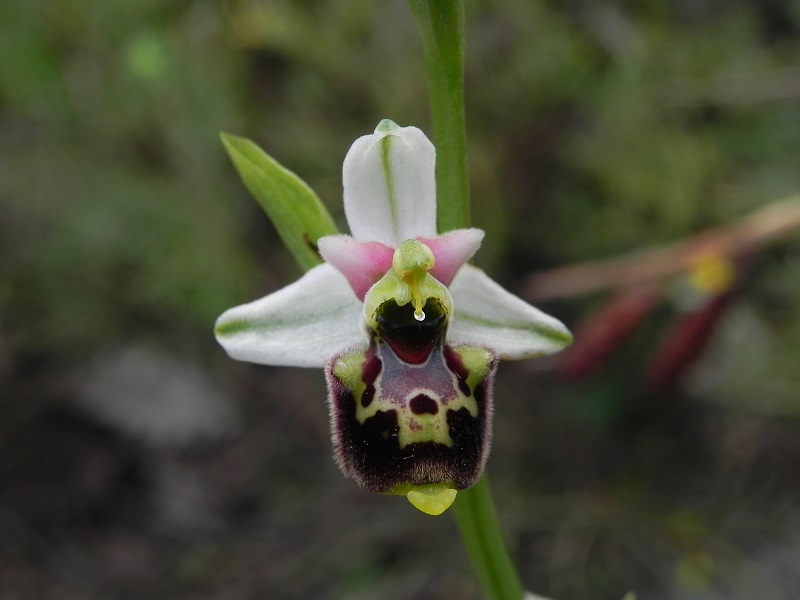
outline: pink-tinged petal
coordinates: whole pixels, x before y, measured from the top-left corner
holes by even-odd
[[[551,354],[559,351],[572,342],[572,335],[562,323],[504,289],[481,270],[471,265],[467,265],[459,271],[450,287],[454,310],[447,336],[447,342],[453,345],[463,344],[487,348],[491,350],[502,359],[513,360]]]
[[[475,228],[470,228],[451,231],[439,236],[431,238],[417,238],[423,243],[429,247],[434,255],[436,263],[429,273],[446,286],[450,285],[459,269],[473,256],[480,246],[484,235],[482,230]]]
[[[343,170],[344,205],[347,220],[353,237],[360,241],[379,241],[395,247],[405,240],[422,236],[431,237],[436,235],[435,149],[422,131],[414,127],[400,127],[385,119],[377,127],[374,134],[361,137],[351,147],[344,161]]]
[[[331,357],[347,348],[367,344],[362,327],[362,304],[357,300],[344,276],[327,263],[313,268],[296,282],[256,301],[230,309],[220,316],[215,327],[217,340],[232,358],[262,364],[304,367],[323,367]]]
[[[324,259],[346,277],[352,289],[359,300],[363,301],[366,293],[392,266],[393,249],[379,242],[361,242],[349,236],[343,235],[321,237],[318,241],[319,252]]]

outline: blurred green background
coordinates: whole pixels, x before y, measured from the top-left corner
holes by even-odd
[[[247,598],[474,599],[479,596],[450,518],[426,518],[400,499],[368,496],[342,478],[330,457],[322,372],[235,364],[217,346],[210,331],[219,312],[285,285],[300,274],[225,157],[218,135],[221,130],[252,138],[314,188],[343,226],[340,172],[348,146],[384,118],[430,130],[420,41],[405,2],[286,0],[5,0],[0,6],[0,597],[4,599]],[[601,311],[611,292],[567,297],[541,305],[579,331],[585,318],[611,326],[607,356],[592,357],[582,377],[555,360],[502,365],[496,387],[495,438],[490,470],[507,539],[527,588],[558,599],[619,599],[630,590],[647,599],[795,599],[800,581],[800,243],[796,236],[751,255],[724,311],[700,316],[705,333],[689,340],[705,351],[662,386],[647,385],[648,368],[687,314],[684,279],[661,281],[656,304],[628,339],[614,338],[616,320]],[[800,190],[800,4],[793,0],[646,0],[610,1],[467,0],[466,92],[474,223],[488,232],[476,262],[521,295],[526,276],[550,267],[633,252],[727,224]]]

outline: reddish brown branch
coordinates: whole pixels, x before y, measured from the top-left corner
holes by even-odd
[[[800,228],[800,196],[795,196],[767,206],[730,225],[704,231],[690,238],[658,248],[641,251],[615,258],[577,264],[532,274],[523,282],[523,295],[528,301],[537,301],[574,296],[603,289],[625,287],[661,279],[687,270],[702,257],[721,256],[732,258],[744,255],[796,234]]]

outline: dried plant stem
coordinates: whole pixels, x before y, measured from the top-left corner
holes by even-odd
[[[523,297],[530,301],[538,301],[569,297],[604,289],[630,286],[665,278],[689,269],[701,258],[713,256],[733,258],[748,254],[797,234],[800,229],[800,196],[794,196],[769,205],[730,225],[705,231],[690,238],[664,246],[610,259],[580,263],[537,273],[529,276],[523,285]]]

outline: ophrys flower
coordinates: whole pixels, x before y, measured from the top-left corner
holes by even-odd
[[[471,486],[480,476],[488,454],[492,408],[492,382],[498,359],[518,359],[554,353],[572,341],[568,330],[559,322],[503,289],[482,271],[466,263],[478,249],[484,233],[473,228],[436,234],[435,150],[422,131],[383,120],[372,134],[357,139],[347,154],[343,168],[344,208],[352,236],[338,235],[319,238],[318,246],[325,263],[310,270],[298,281],[262,299],[225,311],[216,324],[217,339],[233,358],[264,364],[326,368],[334,447],[338,465],[367,491],[408,494],[415,506],[435,514],[447,508],[458,490]]]

